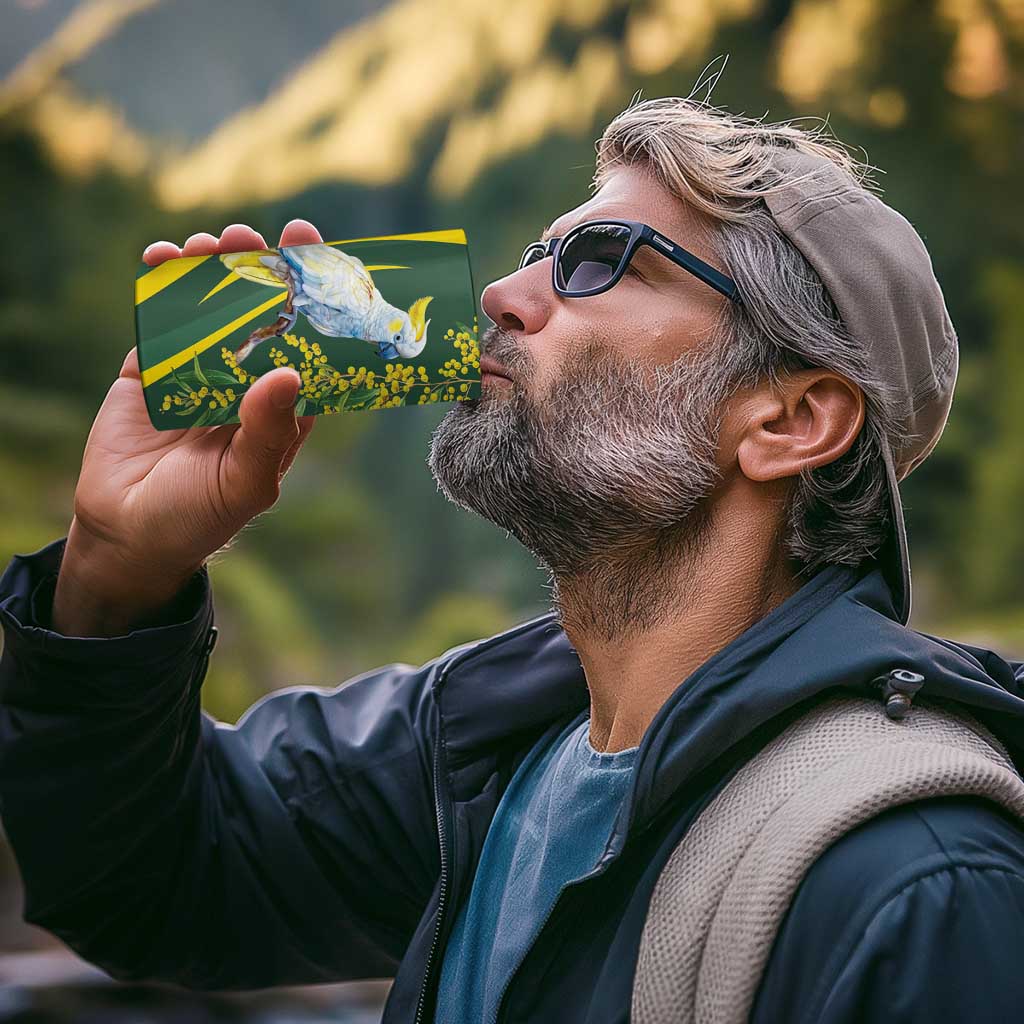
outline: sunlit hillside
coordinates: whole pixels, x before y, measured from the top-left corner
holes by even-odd
[[[332,181],[377,186],[399,183],[415,173],[439,196],[457,197],[491,167],[555,135],[584,136],[622,100],[624,85],[698,62],[726,27],[769,20],[781,5],[752,0],[655,0],[641,5],[614,0],[529,0],[509,5],[482,4],[472,0],[400,0],[388,5],[347,5],[346,23],[324,38],[301,30],[305,20],[323,24],[323,7],[313,4],[305,18],[289,19],[289,33],[258,32],[267,3],[246,4],[247,30],[260,36],[250,63],[263,71],[244,75],[241,89],[212,92],[204,70],[174,62],[166,33],[147,39],[145,62],[160,77],[148,84],[190,124],[198,97],[192,80],[203,78],[205,105],[224,116],[196,139],[157,130],[162,118],[140,119],[150,107],[131,99],[137,76],[100,74],[114,56],[138,65],[137,32],[169,12],[167,0],[90,0],[79,5],[63,25],[11,70],[0,87],[0,116],[21,109],[63,166],[79,173],[106,162],[125,172],[151,171],[160,200],[169,208],[271,201]],[[812,108],[826,97],[831,110],[860,121],[896,128],[907,118],[907,99],[893,75],[863,87],[875,37],[893,10],[884,0],[798,0],[780,26],[770,73],[778,90],[795,104]],[[956,40],[941,75],[952,94],[981,100],[1006,88],[1012,72],[1008,47],[1024,39],[1024,1],[941,0],[939,18]],[[194,5],[175,6],[192,37],[208,26],[213,40],[228,43],[239,28]]]
[[[886,195],[925,235],[962,340],[962,370],[950,425],[934,456],[903,485],[915,561],[915,616],[1024,648],[1024,533],[1015,525],[1024,495],[1017,391],[1024,340],[1023,196],[1019,188],[1020,141],[1024,136],[1024,0],[898,0],[530,0],[504,5],[465,0],[248,1],[244,6],[196,0],[15,0],[0,47],[0,165],[10,237],[0,295],[0,559],[39,546],[66,530],[76,471],[89,423],[134,336],[130,289],[143,245],[244,219],[271,238],[290,217],[307,216],[336,238],[461,227],[467,230],[477,290],[512,268],[525,243],[562,211],[586,199],[599,130],[631,97],[687,94],[716,55],[730,55],[712,100],[752,116],[822,118],[880,168]],[[435,414],[337,417],[318,426],[275,511],[248,528],[214,569],[223,635],[203,699],[229,717],[267,689],[302,679],[328,682],[392,658],[416,660],[544,609],[547,593],[530,555],[488,524],[445,503],[424,464]]]

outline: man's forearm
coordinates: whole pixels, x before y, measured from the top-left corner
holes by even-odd
[[[53,598],[51,628],[62,635],[72,637],[113,637],[125,635],[137,629],[166,624],[171,620],[179,599],[195,570],[185,575],[164,573],[155,567],[149,568],[130,564],[110,545],[92,536],[75,517],[70,526]]]

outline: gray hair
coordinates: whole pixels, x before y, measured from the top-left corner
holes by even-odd
[[[773,220],[763,198],[787,185],[771,162],[774,147],[791,147],[829,158],[865,188],[873,188],[869,166],[854,159],[846,147],[828,134],[824,124],[808,130],[792,120],[772,124],[731,114],[693,98],[667,97],[632,103],[611,121],[596,144],[597,161],[592,188],[598,188],[618,167],[640,165],[673,194],[699,211],[714,225],[708,241],[741,292],[743,303],[725,303],[716,345],[723,358],[721,369],[735,389],[752,386],[766,379],[777,386],[784,374],[800,369],[828,368],[860,387],[865,399],[865,423],[849,450],[830,464],[800,471],[787,510],[784,550],[811,575],[826,564],[857,564],[876,553],[889,528],[888,490],[881,452],[884,435],[896,453],[906,441],[888,385],[872,370],[865,348],[850,336],[818,275]]]

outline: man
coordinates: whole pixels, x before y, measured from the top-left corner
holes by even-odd
[[[486,288],[481,303],[495,324],[482,338],[483,395],[453,407],[434,434],[428,463],[446,497],[504,527],[551,569],[553,611],[417,666],[393,662],[328,690],[296,687],[262,698],[232,727],[200,711],[199,692],[216,634],[205,558],[270,504],[313,421],[294,418],[294,371],[267,372],[244,397],[240,425],[159,435],[148,426],[133,353],[102,406],[86,449],[69,536],[10,563],[0,583],[6,645],[0,667],[0,796],[5,824],[26,883],[26,916],[120,979],[160,979],[211,990],[395,975],[384,1020],[625,1022],[650,892],[678,840],[735,771],[817,697],[868,694],[879,674],[905,667],[925,676],[921,699],[939,696],[971,711],[1024,762],[1024,664],[908,629],[910,582],[897,481],[928,455],[947,418],[957,369],[956,340],[923,246],[911,227],[861,186],[845,149],[791,125],[765,126],[690,100],[659,99],[630,106],[601,138],[594,196],[558,217],[513,273]],[[878,816],[835,843],[808,871],[779,933],[750,1019],[759,1021],[1011,1021],[1024,1003],[1018,944],[1024,929],[1024,832],[996,807],[973,797],[912,802]],[[252,229],[234,224],[221,234],[150,246],[145,260],[265,246]],[[279,244],[320,241],[311,224],[291,221]]]

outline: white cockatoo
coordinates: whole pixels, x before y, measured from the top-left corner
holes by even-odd
[[[381,359],[412,358],[421,353],[426,344],[429,319],[423,319],[431,296],[418,298],[406,312],[385,301],[363,263],[357,258],[323,242],[282,248],[221,254],[220,259],[230,270],[244,279],[270,286],[288,288],[288,297],[276,323],[253,331],[235,353],[236,363],[241,363],[258,344],[270,337],[279,336],[294,326],[298,312],[302,312],[313,327],[326,336],[356,338],[375,344]]]

